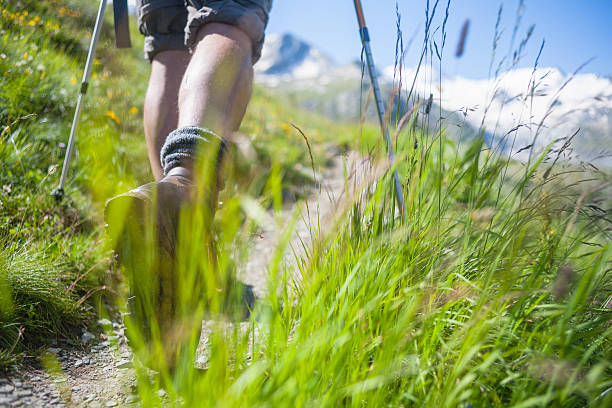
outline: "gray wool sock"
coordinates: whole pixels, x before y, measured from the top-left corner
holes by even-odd
[[[190,126],[177,129],[171,132],[168,136],[160,152],[160,160],[165,175],[174,168],[180,166],[182,160],[194,160],[196,157],[198,146],[205,143],[209,143],[214,142],[216,138],[220,143],[218,160],[219,162],[225,148],[225,141],[211,130],[194,126]]]

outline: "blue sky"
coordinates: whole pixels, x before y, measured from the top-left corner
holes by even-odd
[[[541,42],[544,38],[546,42],[539,66],[556,67],[565,72],[570,72],[589,59],[595,57],[581,72],[590,72],[605,76],[612,74],[612,0],[526,0],[521,25],[517,34],[516,45],[524,35],[530,25],[535,24],[535,30],[520,66],[532,66]],[[495,22],[500,4],[504,4],[501,25],[503,32],[499,48],[503,55],[507,52],[519,4],[518,0],[457,0],[451,1],[447,32],[447,43],[444,55],[443,74],[450,76],[458,75],[475,79],[486,78],[490,60]],[[268,33],[280,33],[291,32],[313,44],[338,62],[345,63],[358,58],[361,50],[352,0],[275,0],[268,28]],[[396,25],[395,0],[362,0],[371,37],[374,56],[379,68],[394,64]],[[406,66],[416,65],[422,42],[424,30],[426,0],[398,0],[404,43],[414,38],[405,61]],[[457,60],[454,55],[461,27],[467,18],[471,20],[464,56]],[[447,0],[440,0],[435,26],[441,25]],[[429,0],[432,7],[435,0]]]

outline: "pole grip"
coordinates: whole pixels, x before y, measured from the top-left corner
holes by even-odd
[[[362,29],[366,28],[366,24],[362,6],[360,0],[354,0],[354,4],[357,16],[359,27]]]

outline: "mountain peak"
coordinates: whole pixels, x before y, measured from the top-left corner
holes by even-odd
[[[327,56],[317,49],[313,47],[306,42],[291,34],[286,33],[284,34],[271,34],[267,35],[260,61],[255,66],[255,72],[264,82],[288,80],[305,80],[314,79],[337,66],[328,56]]]

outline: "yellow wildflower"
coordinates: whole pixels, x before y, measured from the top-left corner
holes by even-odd
[[[76,84],[77,80],[76,77],[73,76],[70,81],[71,81],[72,84]]]
[[[130,108],[129,111],[130,114],[133,115],[137,114],[139,110],[138,109],[138,108],[134,106],[135,107]]]
[[[113,111],[107,110],[106,112],[106,116],[110,118],[112,120],[117,124],[119,125],[121,122],[121,121]]]

